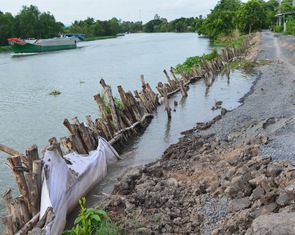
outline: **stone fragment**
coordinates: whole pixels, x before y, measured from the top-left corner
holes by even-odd
[[[291,203],[292,199],[293,201],[295,197],[295,195],[288,194],[286,193],[281,193],[278,198],[277,197],[276,203],[281,206],[285,206]]]
[[[229,204],[228,208],[229,212],[236,212],[247,208],[250,207],[251,203],[251,202],[248,197],[244,197],[246,198],[236,199],[235,199],[229,202]]]
[[[246,235],[294,235],[295,233],[295,212],[291,213],[278,213],[267,215],[262,215],[258,217],[252,222],[251,227],[251,228],[247,230]]]
[[[264,191],[263,188],[262,188],[259,186],[258,186],[253,190],[252,195],[253,199],[255,200],[259,199],[264,195]]]
[[[267,175],[271,177],[275,177],[279,175],[282,171],[282,168],[278,166],[274,165],[268,165],[267,170]]]

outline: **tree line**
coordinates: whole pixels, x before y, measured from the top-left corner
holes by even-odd
[[[220,0],[217,4],[206,17],[201,16],[188,18],[182,17],[169,22],[166,18],[163,18],[156,14],[153,19],[144,24],[140,21],[136,22],[124,21],[120,20],[115,17],[109,20],[96,20],[90,17],[84,20],[75,20],[69,27],[60,22],[56,21],[54,16],[49,12],[40,12],[36,6],[23,6],[20,12],[15,17],[10,13],[4,13],[0,11],[0,46],[7,45],[7,38],[13,37],[28,38],[47,38],[56,36],[60,33],[78,33],[85,34],[86,38],[105,36],[114,36],[119,33],[128,32],[132,33],[141,32],[198,32],[198,34],[205,35],[212,39],[233,35],[237,30],[241,33],[247,33],[255,31],[275,25],[277,20],[275,15],[279,12],[291,12],[295,10],[291,0],[253,0],[243,3],[239,0]],[[292,16],[289,16],[290,22],[292,22]]]
[[[259,0],[250,0],[244,4],[239,0],[220,0],[210,14],[208,14],[206,19],[202,19],[199,23],[199,27],[197,29],[198,33],[201,34],[206,35],[213,39],[216,39],[224,36],[228,36],[232,35],[237,31],[244,34],[263,29],[267,29],[277,24],[277,19],[276,14],[283,12],[291,12],[295,11],[295,9],[292,3],[292,0],[271,0],[267,1]],[[291,15],[290,19],[293,17]]]
[[[85,38],[89,38],[103,36],[114,36],[119,33],[128,32],[132,33],[141,32],[179,32],[192,31],[197,30],[191,25],[194,25],[196,20],[193,17],[188,19],[182,18],[169,22],[165,19],[155,15],[154,19],[145,24],[140,21],[136,22],[124,21],[118,19],[114,17],[109,20],[96,20],[90,17],[84,20],[75,20],[69,27],[60,22],[56,21],[55,17],[49,12],[40,12],[36,6],[31,5],[29,6],[23,6],[20,12],[15,17],[10,13],[4,13],[0,11],[0,46],[7,45],[7,38],[15,37],[26,38],[48,38],[58,36],[58,34],[75,33],[85,34]]]

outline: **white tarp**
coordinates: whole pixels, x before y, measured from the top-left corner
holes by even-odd
[[[107,143],[104,139],[100,138],[98,145],[97,150],[93,151],[86,155],[81,155],[74,152],[66,155],[62,158],[57,150],[49,151],[47,150],[44,155],[44,164],[42,174],[42,187],[41,200],[40,217],[41,219],[48,207],[52,207],[55,214],[55,220],[46,227],[46,235],[53,235],[60,234],[64,229],[66,222],[66,216],[77,204],[79,199],[86,195],[94,186],[106,176],[107,172],[107,165],[114,163],[119,159],[119,156],[112,146]],[[72,164],[67,164],[63,158],[69,160]]]

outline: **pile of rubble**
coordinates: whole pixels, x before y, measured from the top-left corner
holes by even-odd
[[[295,197],[295,168],[289,161],[272,161],[271,156],[260,156],[259,151],[259,145],[268,144],[268,138],[259,134],[250,141],[236,145],[215,135],[210,136],[188,136],[182,139],[176,144],[170,146],[164,153],[161,159],[145,166],[134,167],[121,176],[110,197],[105,208],[113,219],[119,223],[124,229],[123,234],[237,234],[294,234],[295,230],[291,213],[295,213],[294,201]],[[286,219],[283,224],[277,217]],[[281,226],[277,226],[276,221],[280,221]]]

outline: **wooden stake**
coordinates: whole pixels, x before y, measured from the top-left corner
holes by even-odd
[[[24,196],[22,196],[15,198],[15,202],[18,206],[20,214],[19,217],[21,221],[20,222],[21,227],[25,225],[30,219],[31,218],[29,213],[28,208],[23,197]]]
[[[80,154],[88,154],[88,153],[85,149],[80,139],[77,135],[74,134],[70,136],[71,142],[72,140],[73,147],[76,152]]]
[[[28,189],[27,184],[24,175],[25,174],[21,171],[19,171],[13,170],[15,179],[18,186],[20,192],[24,197],[29,209],[30,214],[31,213],[30,202]],[[9,157],[8,160],[13,169],[16,167],[22,166],[22,164],[20,156],[12,156],[14,157]]]
[[[110,110],[114,126],[115,130],[118,131],[122,128],[120,125],[117,112],[117,107],[116,107],[112,93],[111,87],[105,84],[105,82],[102,78],[100,81],[100,83],[103,87],[107,95],[108,101],[110,108]]]
[[[168,119],[171,119],[171,109],[169,105],[169,100],[167,94],[167,90],[165,86],[163,88],[163,92],[164,96],[163,99],[164,97],[165,107],[166,112],[167,110]]]
[[[40,210],[40,197],[37,180],[37,176],[35,174],[29,173],[25,175],[26,183],[27,181],[28,190],[30,198],[30,204],[32,216],[36,215]]]
[[[168,81],[168,82],[173,90],[177,89],[177,87],[175,83],[175,81],[171,80],[166,70],[163,71]]]
[[[111,115],[108,112],[105,105],[103,100],[100,95],[101,94],[98,94],[94,96],[94,98],[98,105],[100,113],[101,113],[102,117],[102,119],[108,123],[108,127],[111,134],[112,136],[114,133],[114,132],[110,119],[111,119]]]
[[[26,154],[28,161],[29,164],[28,165],[29,172],[32,172],[33,162],[34,161],[39,159],[38,150],[37,146],[35,145],[32,146],[28,149],[26,150]]]
[[[14,224],[13,221],[12,215],[8,215],[6,216],[5,216],[1,218],[2,220],[2,222],[5,226],[5,230],[6,234],[9,235],[14,235],[15,233],[16,231],[17,233],[17,229]],[[4,235],[5,233],[3,234]]]
[[[8,215],[12,214],[11,213],[10,203],[14,200],[13,199],[11,193],[11,189],[8,189],[2,196],[2,198],[4,202]]]
[[[36,180],[38,189],[38,195],[41,195],[41,181],[42,165],[42,160],[38,159],[40,160],[35,160],[33,163],[33,168],[32,173],[36,176]]]
[[[131,106],[131,108],[134,114],[137,121],[140,120],[141,120],[141,118],[144,114],[144,109],[141,108],[136,100],[130,91],[125,93],[126,97],[126,98],[130,104]]]
[[[16,231],[18,232],[14,234],[16,235],[21,235],[28,234],[29,231],[32,230],[39,220],[40,213],[37,214],[29,221],[18,231]]]
[[[180,90],[182,94],[182,97],[187,97],[187,95],[188,97],[187,92],[185,88],[182,79],[179,84]]]

